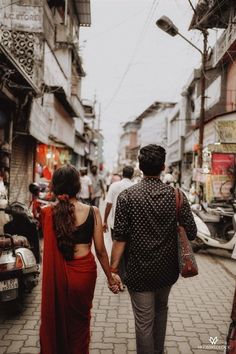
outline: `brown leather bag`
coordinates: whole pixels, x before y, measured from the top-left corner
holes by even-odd
[[[177,188],[175,189],[176,203],[177,224],[178,242],[178,248],[179,266],[179,270],[181,275],[186,278],[188,277],[192,277],[198,275],[198,268],[194,255],[190,241],[189,241],[185,231],[184,227],[180,225],[180,211],[183,204],[183,195],[181,191]]]

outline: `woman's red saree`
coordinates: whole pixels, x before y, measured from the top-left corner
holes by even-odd
[[[42,215],[44,242],[42,291],[41,319],[40,338],[41,350],[41,354],[89,354],[90,326],[90,313],[93,298],[96,279],[96,264],[93,256],[91,252],[87,255],[70,261],[65,261],[57,246],[56,236],[53,229],[52,207],[43,208]]]

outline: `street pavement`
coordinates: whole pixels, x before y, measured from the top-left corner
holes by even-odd
[[[191,279],[181,279],[174,285],[170,295],[168,326],[165,346],[167,354],[189,354],[224,353],[224,343],[230,319],[230,315],[235,284],[236,268],[236,261],[217,255],[205,253],[197,254],[197,260],[199,267],[199,275]],[[99,265],[99,272],[93,305],[91,330],[92,334],[90,350],[90,354],[118,354],[135,353],[135,337],[133,316],[127,289],[115,296],[108,290],[105,277]],[[13,354],[20,353],[32,354],[39,353],[39,340],[38,336],[40,320],[40,284],[26,297],[25,308],[21,315],[12,317],[5,312],[0,314],[0,354],[5,353]],[[107,249],[111,249],[111,241],[108,233],[105,237]]]

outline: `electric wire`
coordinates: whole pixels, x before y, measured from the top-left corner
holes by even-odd
[[[140,44],[145,36],[146,34],[147,29],[150,23],[154,13],[155,13],[156,9],[159,4],[161,0],[157,1],[158,0],[154,0],[143,27],[141,32],[140,33],[130,60],[128,63],[128,64],[114,93],[104,109],[105,112],[111,105],[118,94],[129,71],[132,65],[132,63],[136,55],[139,48],[140,48]]]
[[[121,26],[125,23],[129,21],[132,19],[136,18],[140,13],[143,13],[144,9],[143,7],[142,9],[136,12],[130,16],[126,18],[120,22],[110,27],[109,27],[103,31],[94,36],[93,35],[90,39],[89,37],[89,42],[92,41],[97,38],[108,33],[110,34],[110,32],[115,30]]]
[[[196,10],[191,1],[192,0],[188,0],[189,3],[194,13],[196,14]]]

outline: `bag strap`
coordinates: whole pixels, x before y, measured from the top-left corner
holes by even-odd
[[[179,188],[175,188],[175,192],[176,206],[176,213],[177,221],[179,224],[180,212],[181,208],[183,204],[183,195],[181,191],[180,192]]]

